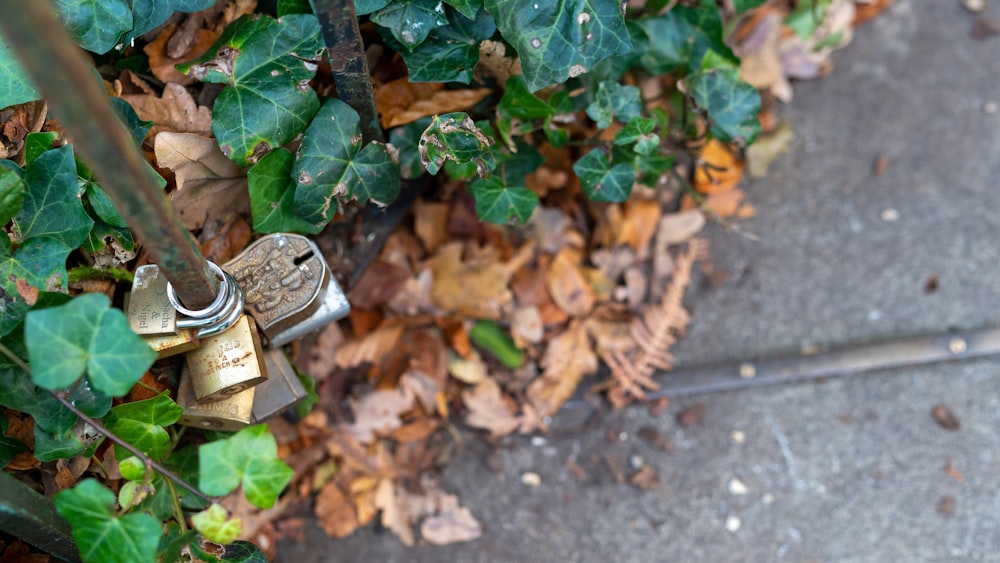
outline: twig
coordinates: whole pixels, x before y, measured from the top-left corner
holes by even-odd
[[[211,503],[217,501],[212,497],[208,496],[150,457],[109,430],[96,420],[80,410],[68,399],[65,392],[49,391],[63,406],[72,412],[79,418],[91,426],[99,433],[141,460],[148,466],[161,473],[162,475],[206,502]],[[29,365],[5,345],[0,342],[0,353],[9,359],[30,376],[31,370]]]

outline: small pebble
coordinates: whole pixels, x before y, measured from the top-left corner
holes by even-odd
[[[988,114],[992,115],[998,113],[1000,110],[1000,103],[991,100],[986,102],[983,107],[983,111]]]
[[[764,505],[770,505],[774,500],[773,494],[767,493],[762,496],[761,500]]]
[[[900,217],[898,210],[892,208],[888,208],[881,212],[881,216],[882,220],[888,222],[892,222],[897,221]]]
[[[984,11],[986,3],[985,0],[962,0],[963,6],[970,11],[978,13]]]
[[[535,436],[531,438],[531,444],[536,447],[544,447],[547,443],[547,439],[541,436]]]
[[[734,533],[740,529],[741,525],[741,520],[735,516],[731,515],[726,518],[725,525],[727,530]]]
[[[743,444],[746,439],[745,433],[739,430],[735,430],[730,433],[730,437],[733,443],[738,444]]]
[[[749,363],[742,363],[739,368],[739,373],[740,377],[746,379],[750,379],[756,376],[756,369],[754,365]]]
[[[645,463],[644,459],[639,455],[635,454],[630,457],[629,461],[632,468],[636,470],[640,469]]]
[[[747,486],[740,480],[736,478],[731,478],[728,484],[728,489],[730,494],[735,495],[746,495],[749,491]]]
[[[531,472],[522,473],[521,480],[523,484],[532,487],[536,487],[540,486],[541,482],[541,478],[537,473]]]
[[[955,337],[949,341],[949,349],[952,353],[957,354],[964,353],[967,349],[967,343],[964,339]]]

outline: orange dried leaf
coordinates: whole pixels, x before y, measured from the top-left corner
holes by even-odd
[[[742,177],[744,169],[744,164],[731,150],[727,145],[713,138],[703,147],[696,164],[694,184],[697,191],[704,194],[712,194],[732,190],[739,182]]]
[[[648,257],[650,250],[650,243],[657,229],[659,220],[662,215],[662,209],[658,201],[652,200],[633,200],[625,203],[623,222],[617,237],[617,244],[629,244],[637,253],[640,260]]]
[[[427,116],[458,111],[467,110],[491,93],[488,88],[456,90],[444,90],[444,85],[437,83],[411,83],[406,77],[375,87],[375,98],[377,108],[382,117],[382,127],[389,128],[407,124]]]
[[[572,396],[583,376],[596,372],[598,367],[598,359],[592,348],[585,323],[576,320],[564,332],[554,338],[549,344],[541,361],[543,373],[528,386],[527,393],[528,400],[541,416],[549,416],[555,413],[568,398]]]
[[[414,231],[428,253],[433,253],[448,240],[448,219],[450,206],[446,203],[418,201],[414,208]]]
[[[185,75],[176,69],[175,65],[198,58],[208,50],[219,36],[216,32],[206,29],[199,30],[195,45],[180,58],[176,59],[169,57],[166,52],[167,44],[177,29],[177,25],[171,25],[158,35],[156,39],[142,48],[147,55],[150,68],[155,77],[167,84],[173,83],[183,85],[188,85],[197,82],[195,78]]]
[[[334,481],[327,483],[316,497],[315,513],[324,532],[331,537],[342,538],[349,536],[359,527],[358,519],[354,508]]]
[[[463,259],[463,245],[457,241],[442,246],[436,255],[424,264],[423,269],[429,269],[433,275],[433,284],[431,288],[431,298],[436,306],[445,311],[476,318],[499,319],[512,302],[512,294],[509,287],[512,274],[533,257],[534,248],[532,243],[523,245],[509,262],[499,262],[494,256],[485,256]]]
[[[561,310],[571,316],[583,316],[590,312],[596,302],[596,295],[578,266],[579,260],[576,256],[576,252],[569,249],[563,249],[554,258],[546,275],[546,285],[553,301]]]
[[[403,326],[399,324],[389,324],[383,323],[383,326],[361,338],[348,341],[339,347],[335,355],[335,365],[343,368],[354,367],[366,362],[374,364],[379,362],[383,357],[395,348],[402,334]]]

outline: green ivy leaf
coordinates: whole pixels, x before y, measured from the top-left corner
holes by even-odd
[[[57,148],[55,145],[59,137],[59,133],[52,131],[45,132],[29,133],[25,138],[24,152],[25,158],[25,166],[29,168],[36,158],[53,148]]]
[[[135,456],[130,455],[119,462],[118,469],[124,479],[131,481],[137,481],[143,478],[146,473],[146,468],[143,460]],[[116,451],[116,456],[118,455]]]
[[[405,179],[413,179],[418,178],[424,174],[425,170],[421,160],[418,145],[421,134],[431,122],[431,117],[425,117],[406,125],[394,128],[389,131],[389,143],[396,148],[399,154],[399,163],[401,176]]]
[[[590,70],[600,61],[611,56],[630,53],[632,49],[628,32],[624,23],[621,3],[615,0],[486,0],[485,7],[493,16],[504,39],[514,46],[520,58],[527,87],[534,92],[550,85],[560,83]]]
[[[134,38],[139,37],[154,29],[165,22],[175,13],[180,12],[190,13],[207,9],[215,5],[215,0],[131,0],[132,7],[133,23],[131,31],[125,35],[123,42],[128,43]]]
[[[513,136],[528,134],[537,128],[536,122],[543,119],[547,121],[557,113],[557,109],[544,100],[536,96],[528,89],[523,76],[515,75],[508,79],[501,99],[497,107],[497,129],[498,133],[508,147],[514,147]]]
[[[23,204],[14,221],[21,239],[26,241],[33,238],[47,236],[63,242],[72,249],[80,246],[93,226],[93,222],[84,209],[80,198],[75,163],[71,146],[67,145],[46,152],[37,157],[27,168],[25,176],[26,190]]]
[[[22,206],[26,190],[22,174],[19,168],[8,160],[0,161],[0,225],[6,225]]]
[[[31,297],[31,288],[41,291],[51,291],[64,290],[67,286],[66,260],[72,249],[63,242],[47,237],[36,237],[20,245],[15,252],[11,252],[10,242],[6,235],[0,235],[0,337],[6,335],[22,322],[31,305],[26,301],[26,296]]]
[[[41,387],[52,390],[69,387],[86,372],[90,382],[97,391],[115,396],[125,395],[155,360],[156,354],[146,344],[144,340],[132,332],[122,311],[108,307],[110,303],[106,295],[90,293],[79,296],[64,305],[30,312],[25,319],[25,336],[34,382]]]
[[[663,74],[676,72],[682,70],[693,70],[699,66],[701,57],[708,50],[709,39],[703,32],[692,25],[679,10],[673,9],[660,16],[644,18],[629,26],[633,44],[640,53],[639,64],[652,74]]]
[[[478,13],[483,6],[483,0],[445,0],[445,4],[447,4],[453,8],[459,13],[471,20],[476,19]]]
[[[370,14],[383,8],[389,4],[391,0],[358,0],[354,2],[356,14],[358,16]]]
[[[0,37],[0,108],[3,108],[39,99],[41,96],[28,77],[17,57],[1,35]]]
[[[34,447],[33,454],[40,461],[45,462],[74,457],[84,452],[86,445],[74,431],[69,431],[62,433],[49,433],[37,425],[34,429]]]
[[[409,79],[413,82],[460,82],[468,84],[473,80],[475,68],[480,58],[479,44],[493,35],[496,29],[493,19],[486,11],[482,10],[468,17],[453,11],[448,16],[448,25],[434,28],[425,40],[411,50],[404,48],[391,37],[386,37],[387,42],[401,54],[409,72]]]
[[[251,206],[251,212],[254,232],[262,233],[293,232],[311,234],[317,234],[323,228],[304,220],[295,214],[294,205],[296,184],[291,177],[295,157],[287,149],[279,148],[269,153],[250,169],[247,176]]]
[[[719,68],[696,72],[683,81],[685,88],[697,107],[705,111],[709,121],[711,134],[722,141],[729,142],[742,146],[747,146],[755,140],[760,132],[759,114],[761,109],[761,103],[758,91],[753,87],[739,80],[737,70]]]
[[[239,540],[225,546],[224,553],[220,559],[220,563],[268,563],[268,559],[260,548],[255,544],[251,542],[243,540]]]
[[[515,187],[507,187],[496,175],[485,179],[477,179],[469,184],[469,192],[474,197],[476,213],[480,220],[492,223],[508,223],[515,220],[521,224],[525,224],[540,201],[538,196],[533,192],[525,188]]]
[[[338,207],[332,204],[335,198],[345,202],[355,198],[361,203],[371,202],[380,205],[387,205],[398,197],[401,185],[399,170],[385,143],[372,142],[363,147],[359,115],[346,103],[338,99],[328,99],[305,132],[292,175],[297,182],[294,199],[294,209],[299,216],[321,228],[331,220]]]
[[[654,132],[657,126],[656,120],[652,118],[637,117],[628,121],[624,127],[616,133],[614,140],[614,145],[621,146],[635,144],[634,150],[637,154],[644,155],[650,155],[659,148],[660,142],[660,137]]]
[[[239,431],[228,438],[201,445],[199,449],[199,488],[208,495],[220,496],[228,494],[242,484],[245,496],[253,505],[262,508],[270,508],[294,474],[293,470],[278,458],[276,441],[265,425],[254,425]]]
[[[227,510],[217,503],[213,503],[209,508],[192,516],[191,520],[194,527],[209,541],[223,545],[229,544],[235,541],[242,531],[242,521],[238,518],[229,519]]]
[[[316,391],[316,379],[309,375],[304,373],[297,373],[298,377],[307,393],[305,398],[300,401],[295,407],[298,418],[305,418],[319,401],[320,399]]]
[[[406,49],[411,50],[426,40],[430,32],[435,28],[448,24],[443,5],[440,0],[395,0],[371,15],[371,21],[390,30],[392,34]]]
[[[161,533],[160,522],[148,514],[140,513],[117,516],[115,512],[115,495],[94,479],[84,479],[73,488],[58,493],[55,497],[56,510],[70,523],[72,535],[79,548],[81,558],[85,563],[94,562],[107,563],[116,562],[129,563],[155,561]]]
[[[496,165],[492,147],[494,140],[481,131],[466,113],[457,112],[434,116],[431,123],[422,134],[418,145],[423,165],[431,175],[436,174],[448,159],[459,165],[474,163],[480,176],[486,176]]]
[[[182,561],[181,556],[182,551],[187,547],[198,541],[199,535],[196,530],[187,530],[182,532],[177,522],[173,521],[165,524],[162,536],[161,535],[158,548],[159,560],[164,563]]]
[[[97,217],[106,223],[114,227],[127,228],[128,226],[124,219],[119,213],[110,197],[96,183],[88,182],[86,186],[86,194],[87,200]]]
[[[101,54],[108,52],[118,44],[124,33],[132,29],[133,25],[132,11],[126,0],[53,0],[54,5],[71,34],[80,46],[89,51]]]
[[[170,452],[170,437],[164,427],[174,424],[183,415],[183,409],[171,400],[168,393],[164,392],[150,399],[125,403],[112,408],[110,417],[106,422],[108,429],[155,460],[161,459]],[[127,450],[115,445],[116,456],[120,459],[128,455]]]
[[[623,85],[616,82],[600,82],[594,101],[586,109],[587,115],[596,122],[597,126],[602,129],[609,128],[615,118],[625,122],[640,116],[642,109],[641,93],[637,87],[629,85]]]
[[[222,36],[203,57],[177,66],[183,73],[204,81],[227,84],[214,103],[212,130],[223,152],[240,166],[250,166],[275,147],[286,144],[305,129],[319,108],[318,98],[308,82],[314,75],[323,49],[318,21],[313,15],[292,14],[281,18],[244,16],[228,26]]]
[[[8,425],[8,416],[4,413],[0,411],[0,467],[6,467],[17,454],[28,450],[27,446],[19,440],[5,435]]]
[[[595,148],[576,162],[573,167],[575,172],[581,181],[586,196],[593,201],[606,202],[622,202],[628,200],[635,178],[635,169],[629,164],[621,163],[612,165],[609,161],[608,156],[602,149]]]

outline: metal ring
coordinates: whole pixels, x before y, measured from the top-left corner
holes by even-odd
[[[225,276],[220,285],[229,288],[228,294],[228,298],[224,304],[214,314],[202,318],[178,317],[176,324],[177,329],[202,329],[212,327],[228,319],[234,309],[243,309],[242,305],[237,305],[238,299],[242,292],[235,280],[226,272]]]
[[[228,299],[229,288],[225,273],[221,267],[210,261],[206,261],[209,267],[220,280],[219,291],[215,299],[206,309],[196,310],[186,309],[181,303],[175,292],[173,285],[168,281],[167,286],[167,296],[170,303],[179,314],[194,318],[205,318],[216,314],[225,310],[224,306]]]
[[[222,321],[215,325],[199,329],[198,334],[199,339],[210,337],[223,332],[237,323],[244,313],[245,301],[245,297],[235,280],[227,272],[225,275],[233,285],[236,301],[235,305],[226,317]]]

